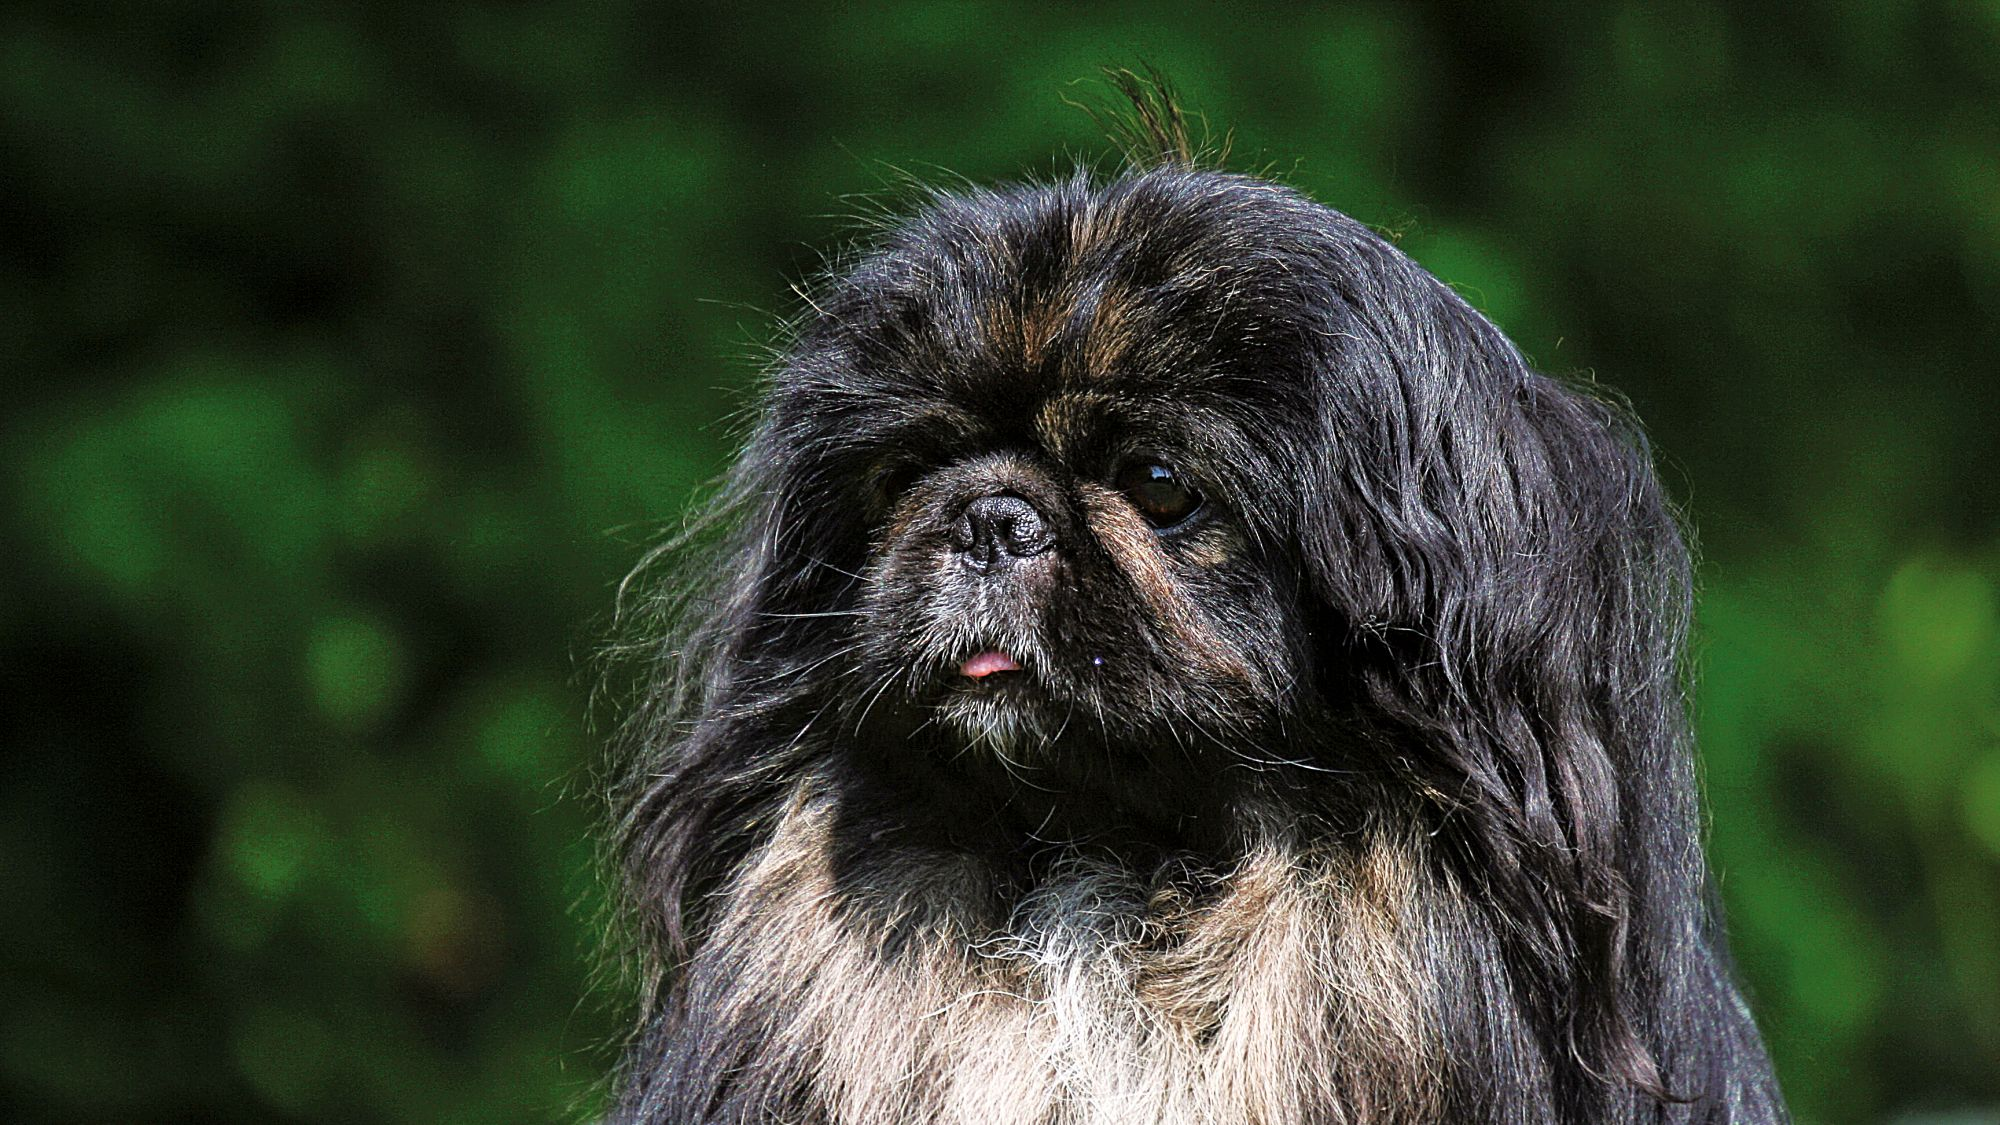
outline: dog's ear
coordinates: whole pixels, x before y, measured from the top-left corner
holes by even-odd
[[[1337,342],[1319,381],[1322,450],[1300,530],[1308,576],[1334,627],[1326,674],[1351,677],[1350,693],[1400,769],[1437,803],[1439,833],[1510,935],[1509,969],[1524,1001],[1545,1010],[1541,1026],[1569,1031],[1548,1049],[1576,1055],[1593,1074],[1662,1095],[1661,1074],[1631,1013],[1648,1010],[1638,992],[1657,985],[1632,932],[1701,893],[1680,677],[1690,566],[1680,530],[1657,482],[1645,443],[1617,407],[1531,371],[1502,333],[1408,259],[1371,235],[1344,248],[1349,273],[1325,338]]]
[[[625,764],[626,790],[610,795],[617,809],[612,864],[635,914],[633,938],[674,964],[687,955],[710,893],[730,866],[756,842],[766,806],[777,794],[773,779],[787,776],[783,754],[795,747],[809,670],[845,641],[838,621],[830,628],[828,608],[841,605],[859,579],[851,551],[840,552],[841,539],[854,536],[842,506],[816,499],[810,487],[815,467],[797,465],[784,457],[775,419],[768,417],[755,430],[722,486],[680,534],[652,552],[626,584],[630,597],[620,631],[643,639],[649,687],[630,709],[614,748]]]

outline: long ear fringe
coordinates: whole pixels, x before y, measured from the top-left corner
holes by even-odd
[[[744,818],[762,794],[751,769],[736,750],[753,742],[737,736],[767,708],[743,709],[730,705],[743,677],[757,674],[739,651],[758,613],[753,601],[773,550],[770,487],[756,468],[761,459],[746,456],[681,532],[650,552],[621,586],[614,663],[638,665],[649,686],[631,705],[610,746],[616,765],[605,798],[610,811],[609,838],[601,864],[619,915],[612,928],[641,1004],[637,1017],[642,1028],[653,1016],[668,976],[689,953],[689,918],[698,912],[708,884],[746,842]]]
[[[1644,937],[1672,929],[1682,914],[1701,911],[1702,883],[1680,676],[1690,567],[1676,518],[1662,495],[1644,444],[1617,408],[1531,371],[1500,333],[1410,261],[1387,247],[1354,247],[1353,259],[1375,274],[1367,284],[1405,312],[1377,316],[1357,302],[1349,352],[1338,359],[1338,395],[1372,394],[1378,426],[1370,445],[1351,424],[1316,496],[1353,507],[1321,514],[1323,558],[1307,560],[1353,644],[1370,710],[1397,744],[1419,790],[1439,795],[1441,835],[1493,903],[1524,1003],[1539,1011],[1538,1026],[1563,1030],[1551,1049],[1573,1056],[1601,1087],[1569,1095],[1581,1111],[1622,1084],[1664,1101],[1682,1100],[1640,1019],[1665,981],[1692,970],[1687,958]]]

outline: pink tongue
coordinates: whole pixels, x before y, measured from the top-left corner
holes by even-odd
[[[989,650],[977,654],[966,661],[961,668],[961,672],[964,676],[972,678],[981,678],[995,673],[1019,670],[1019,665],[1009,656],[1003,652]]]

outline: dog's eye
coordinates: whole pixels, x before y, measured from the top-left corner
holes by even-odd
[[[1119,471],[1113,483],[1127,497],[1154,528],[1164,530],[1183,523],[1199,509],[1202,503],[1201,495],[1180,478],[1171,467],[1156,461],[1138,461],[1129,464]]]
[[[896,504],[909,489],[914,486],[923,475],[921,469],[916,465],[905,463],[887,468],[877,475],[877,484],[884,504],[890,506]]]

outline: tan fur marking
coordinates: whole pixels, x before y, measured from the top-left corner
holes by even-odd
[[[1131,349],[1134,343],[1132,316],[1134,306],[1129,291],[1121,287],[1107,287],[1099,296],[1092,311],[1091,320],[1083,345],[1083,371],[1092,380],[1104,380],[1113,374],[1119,362]]]
[[[1044,400],[1037,409],[1032,425],[1042,447],[1059,459],[1072,447],[1083,424],[1086,412],[1085,404],[1075,394],[1059,393]]]
[[[1073,212],[1070,217],[1069,228],[1070,241],[1069,256],[1073,261],[1085,257],[1097,242],[1115,233],[1115,213],[1108,214],[1093,208],[1084,208]]]
[[[1157,534],[1118,493],[1102,485],[1084,482],[1077,487],[1090,529],[1168,633],[1181,644],[1184,655],[1196,667],[1213,676],[1247,683],[1253,679],[1246,656],[1208,627],[1180,593]]]
[[[1022,310],[1019,320],[1019,332],[1021,353],[1025,364],[1031,366],[1041,363],[1049,353],[1068,318],[1069,306],[1062,293],[1034,302]]]
[[[1033,424],[1035,433],[1043,448],[1059,459],[1088,439],[1090,423],[1113,397],[1095,389],[1066,389],[1046,398],[1037,409]]]
[[[1240,540],[1232,529],[1219,525],[1211,525],[1185,543],[1182,549],[1182,557],[1199,566],[1210,569],[1216,569],[1229,563],[1234,557],[1236,549],[1240,546]]]
[[[835,1122],[1007,1125],[1253,1122],[1263,1125],[1414,1125],[1439,1121],[1434,1007],[1416,963],[1422,914],[1417,837],[1377,836],[1354,850],[1301,853],[1282,840],[1266,840],[1196,900],[1185,886],[1156,887],[1108,857],[1074,857],[1018,903],[1007,926],[969,933],[950,912],[966,899],[950,872],[965,861],[937,853],[886,854],[866,900],[846,900],[832,873],[833,809],[801,788],[770,844],[738,881],[711,945],[756,950],[753,987],[741,1000],[747,1018],[780,1016],[779,1031]],[[869,908],[899,898],[897,885],[909,891],[908,910],[892,920]],[[758,941],[758,929],[786,928],[788,941]]]

